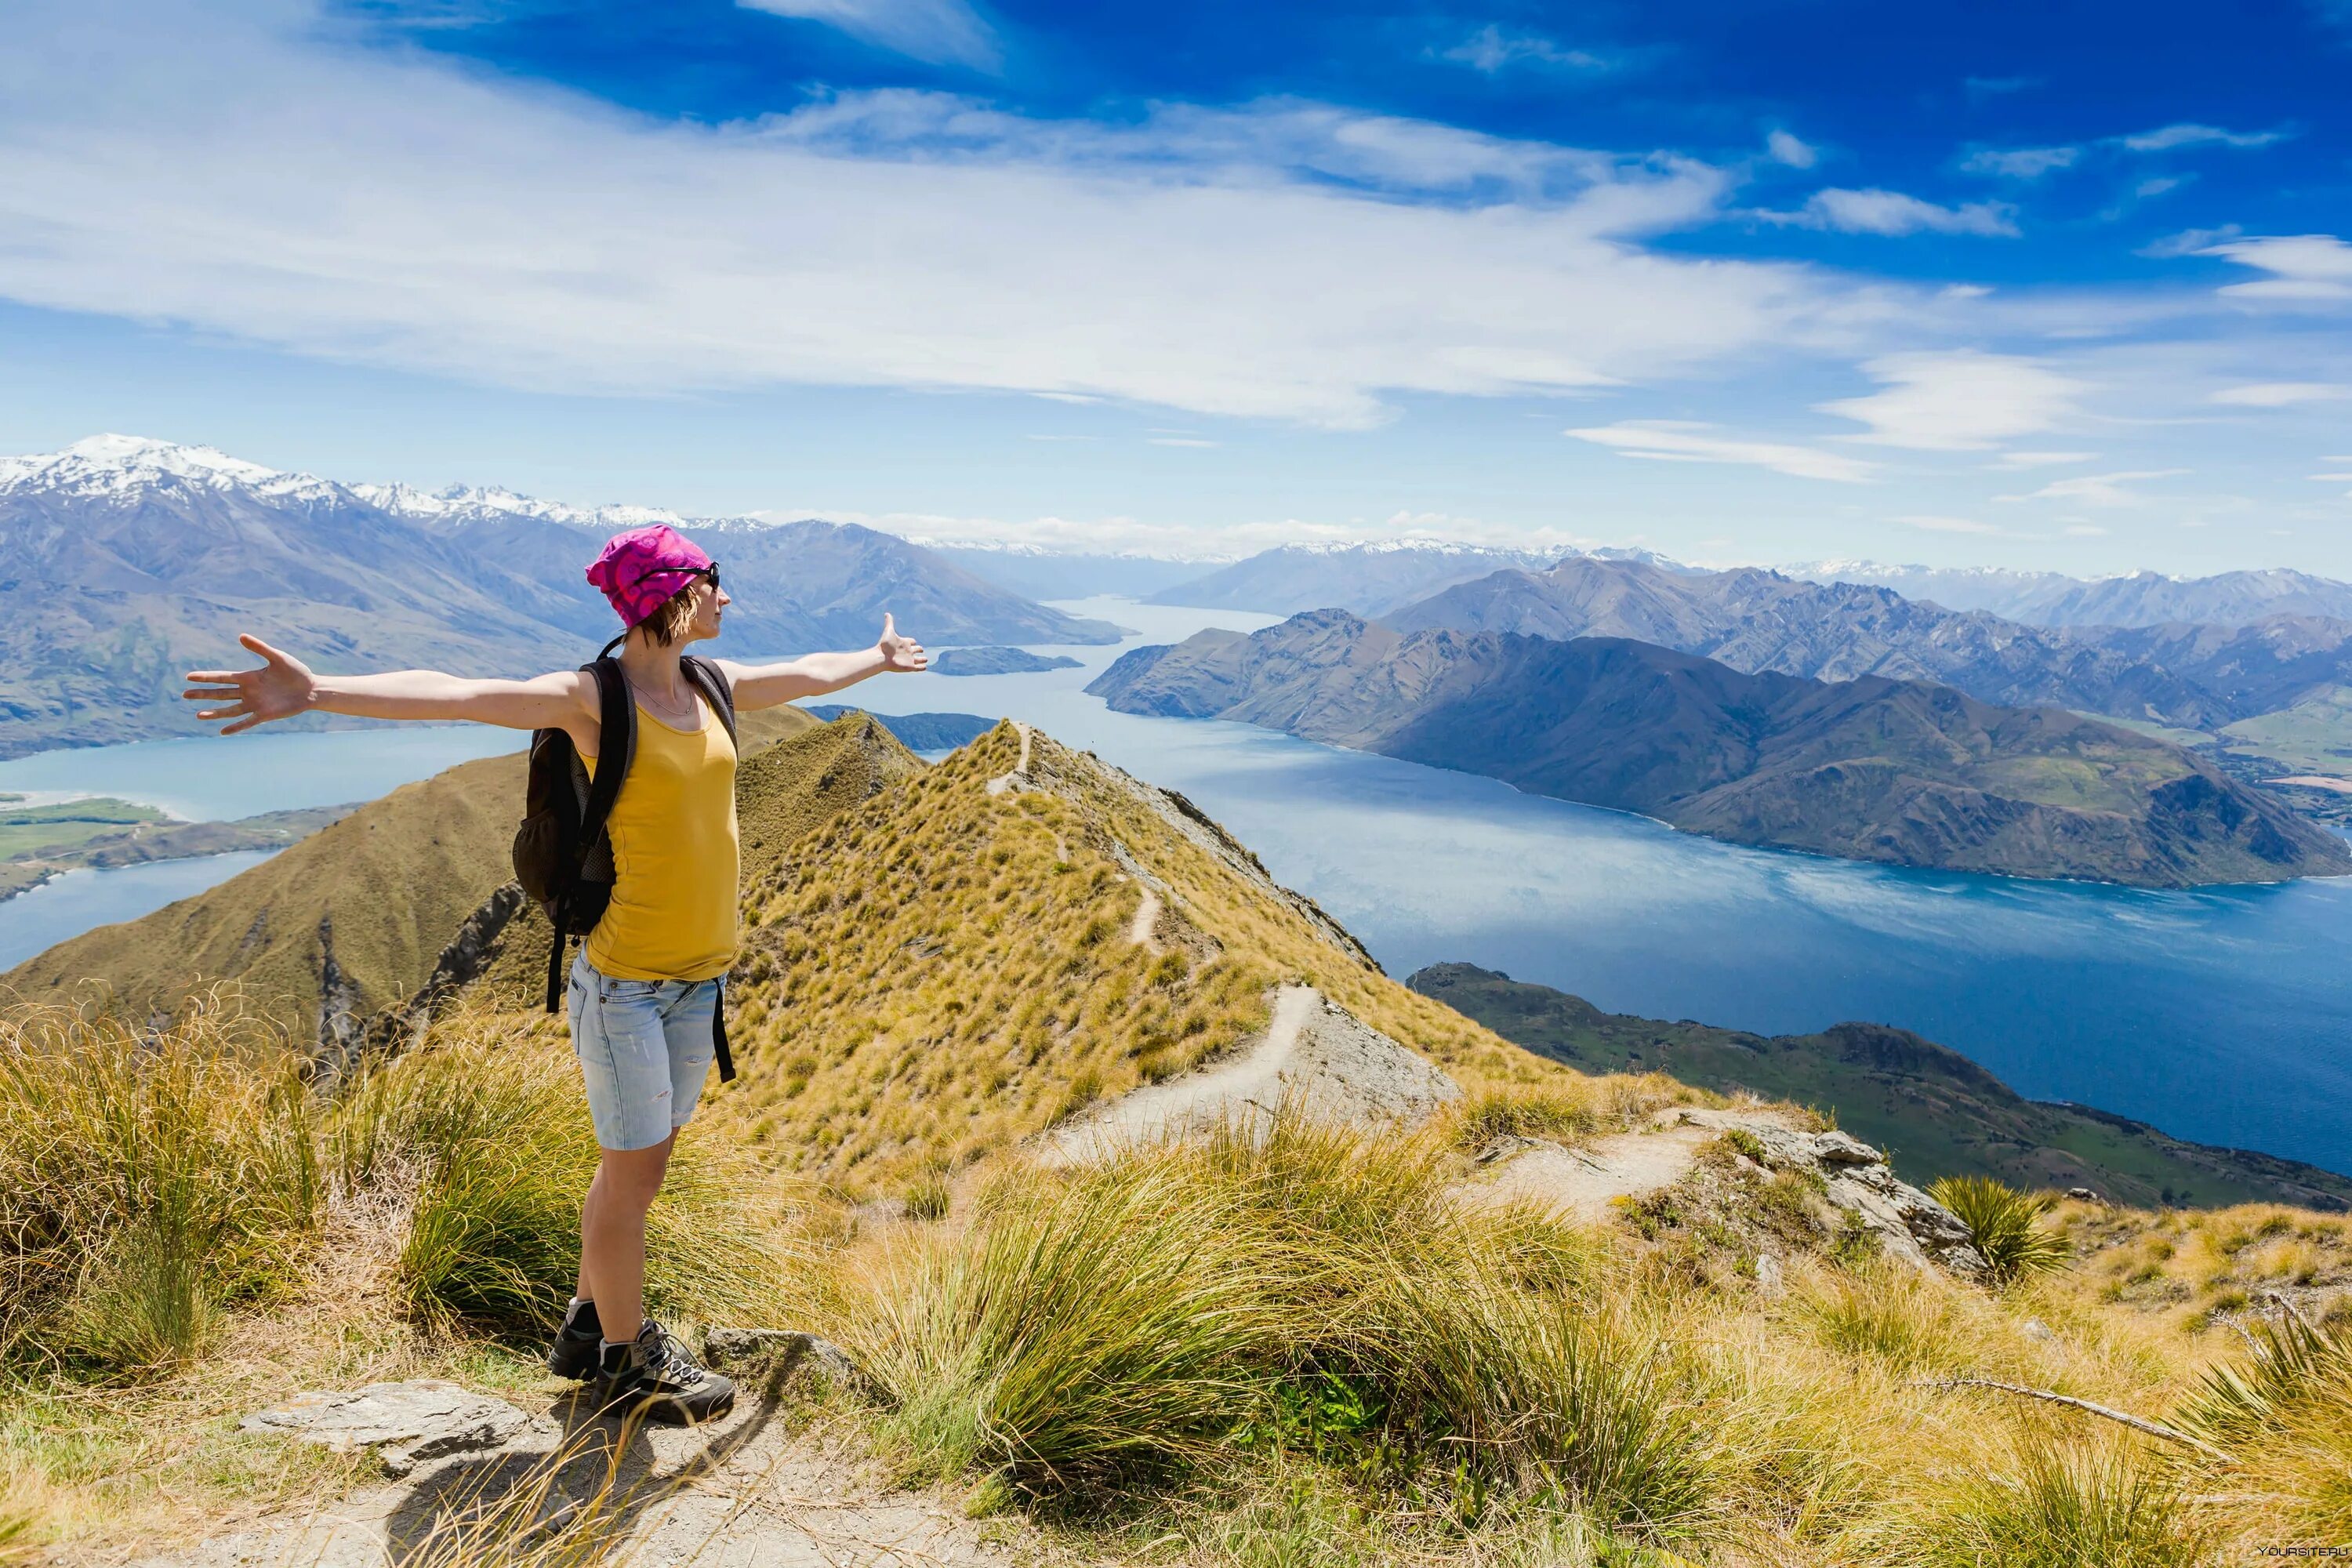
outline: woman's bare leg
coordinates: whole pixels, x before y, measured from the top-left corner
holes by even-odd
[[[583,1205],[582,1261],[578,1295],[595,1303],[603,1336],[607,1342],[621,1343],[635,1337],[643,1320],[643,1290],[647,1214],[661,1188],[676,1133],[651,1148],[631,1151],[602,1150],[599,1167]]]

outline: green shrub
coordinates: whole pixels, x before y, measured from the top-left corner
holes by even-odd
[[[575,1284],[581,1207],[600,1153],[577,1084],[543,1043],[473,1037],[462,1025],[447,1041],[412,1053],[367,1075],[337,1109],[332,1132],[336,1170],[348,1188],[393,1192],[410,1203],[407,1233],[394,1273],[402,1308],[422,1321],[518,1331],[544,1330],[558,1321]],[[646,1288],[649,1310],[709,1314],[751,1311],[772,1296],[781,1269],[768,1180],[719,1145],[697,1141],[689,1130],[680,1135],[660,1196],[649,1214]]]
[[[2006,1284],[2028,1274],[2060,1268],[2071,1253],[2066,1239],[2038,1223],[2055,1202],[2048,1194],[2027,1194],[1985,1175],[1941,1178],[1931,1186],[1929,1194],[1953,1212],[1968,1228],[1972,1243],[1986,1260],[1994,1284]]]
[[[297,1058],[270,1028],[205,998],[167,1028],[147,1031],[104,1012],[23,1006],[0,1018],[0,1353],[35,1352],[118,1373],[167,1366],[200,1351],[223,1303],[265,1296],[281,1288],[313,1232],[321,1200],[310,1101]]]
[[[2213,1561],[2210,1547],[2193,1520],[2176,1475],[2141,1447],[2120,1442],[2042,1435],[2021,1439],[2013,1463],[1982,1469],[1967,1478],[1924,1532],[1918,1561],[1926,1568],[2190,1568]]]

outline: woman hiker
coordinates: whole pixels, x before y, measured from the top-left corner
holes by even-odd
[[[634,759],[606,822],[615,874],[610,902],[569,972],[569,1022],[602,1157],[583,1204],[580,1282],[547,1362],[559,1375],[595,1379],[596,1404],[671,1420],[707,1420],[732,1407],[733,1384],[698,1365],[677,1339],[642,1313],[646,1226],[679,1128],[690,1119],[713,1056],[713,1014],[737,945],[739,847],[734,790],[738,756],[727,729],[680,666],[688,646],[719,637],[729,598],[713,559],[673,528],[656,525],[614,536],[586,572],[626,627],[618,661],[639,716]],[[425,669],[362,676],[318,676],[299,660],[247,634],[239,642],[265,662],[254,670],[191,672],[187,699],[226,704],[199,711],[232,734],[306,711],[429,721],[467,721],[522,730],[563,729],[592,772],[599,748],[600,686],[592,674],[572,669],[524,680],[465,679]],[[887,616],[875,647],[761,665],[716,660],[739,710],[761,710],[841,689],[880,673],[923,671],[928,655]]]

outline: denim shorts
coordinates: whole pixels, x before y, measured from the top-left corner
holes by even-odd
[[[572,1039],[581,1065],[597,1142],[604,1148],[625,1152],[656,1146],[690,1120],[714,1055],[713,1021],[721,981],[640,981],[606,976],[590,964],[583,952],[571,966],[568,998]]]

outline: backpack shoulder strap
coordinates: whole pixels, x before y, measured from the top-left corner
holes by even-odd
[[[682,669],[710,703],[725,725],[732,742],[738,740],[737,718],[730,685],[724,672],[715,662],[698,656],[688,655],[681,658]]]
[[[584,853],[592,848],[603,830],[633,761],[635,735],[635,707],[623,669],[616,659],[602,658],[581,668],[597,681],[600,693],[600,727],[597,764],[580,826],[580,843]]]

